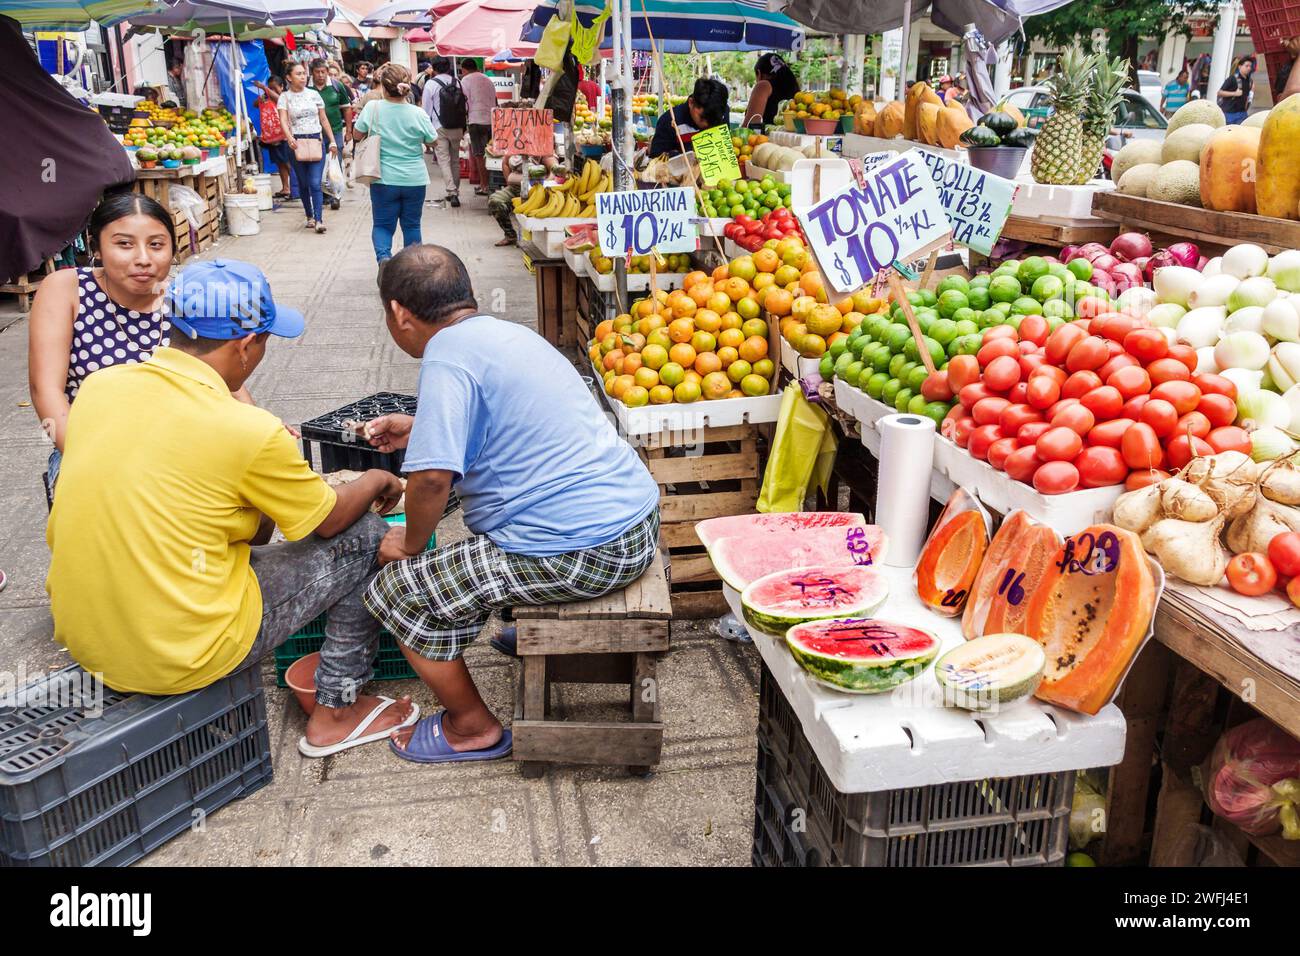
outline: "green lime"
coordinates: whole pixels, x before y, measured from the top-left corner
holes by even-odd
[[[872,355],[870,363],[876,372],[883,372],[887,371],[892,360],[892,354],[888,348],[884,346],[880,346]]]
[[[957,275],[951,275],[944,278],[939,284],[937,290],[941,297],[944,292],[951,290],[955,290],[965,294],[969,288],[968,280],[964,277]]]
[[[991,280],[991,276],[986,273],[977,276],[969,280],[969,289],[983,288],[987,288]]]
[[[834,358],[828,353],[823,355],[819,363],[818,369],[819,373],[823,380],[829,380],[833,377],[834,371]]]
[[[1028,286],[1041,277],[1048,274],[1049,265],[1045,258],[1040,256],[1030,256],[1019,265],[1018,276],[1023,286]]]
[[[969,302],[966,294],[959,290],[951,289],[943,292],[938,298],[937,307],[940,315],[945,318],[950,318],[959,308],[969,308]]]
[[[1061,278],[1053,275],[1044,275],[1035,280],[1030,289],[1030,295],[1041,303],[1053,299],[1060,298],[1064,292],[1064,284]]]
[[[914,393],[907,406],[906,411],[916,415],[924,415],[927,407],[928,403],[923,395]]]
[[[1066,264],[1066,268],[1077,278],[1084,281],[1090,280],[1093,273],[1093,267],[1090,261],[1081,256],[1072,260]]]
[[[875,372],[869,378],[864,389],[871,398],[880,400],[883,387],[891,380],[887,374],[880,372]]]
[[[955,322],[956,336],[962,336],[979,333],[980,329],[978,321],[978,314],[972,319],[965,319]]]
[[[1013,314],[1018,314],[1025,315],[1042,313],[1042,305],[1037,299],[1029,296],[1023,296],[1016,299],[1012,306]]]
[[[908,357],[901,351],[892,356],[887,366],[887,370],[891,377],[897,378],[904,365],[908,362]]]
[[[924,365],[920,365],[909,371],[906,381],[906,385],[915,393],[919,393],[929,373]]]
[[[1002,275],[992,280],[989,287],[989,293],[993,303],[1010,303],[1022,295],[1022,284],[1014,277],[1007,275]]]
[[[992,302],[987,282],[985,285],[971,288],[967,294],[968,301],[971,308],[975,310],[981,310],[989,308]]]
[[[912,390],[908,388],[902,388],[895,394],[893,404],[897,412],[906,412],[908,403],[914,395]]]
[[[957,321],[945,318],[934,322],[926,334],[945,347],[957,336]]]
[[[1065,862],[1065,866],[1070,867],[1096,867],[1096,864],[1092,857],[1085,853],[1081,852],[1073,852],[1067,855]]]
[[[1049,263],[1048,275],[1056,277],[1064,281],[1073,277],[1066,266],[1062,263],[1058,262]]]
[[[845,371],[856,359],[851,351],[845,351],[834,361],[834,372],[836,376],[843,377]]]
[[[847,339],[840,339],[830,345],[828,349],[827,356],[833,361],[839,358],[847,349]]]
[[[849,365],[841,377],[851,386],[857,386],[864,367],[863,363],[859,361],[855,361]]]
[[[934,291],[927,289],[920,290],[921,301],[921,305],[928,307],[935,307],[937,302],[937,296]]]
[[[1011,301],[1006,301],[1004,302],[996,302],[991,306],[991,310],[999,312],[1004,316],[1004,318],[1011,315],[1013,311],[1013,306]]]
[[[979,324],[981,328],[989,328],[1002,323],[1005,318],[1005,314],[1001,310],[995,309],[987,309],[980,313]]]
[[[1065,324],[1071,320],[1068,316],[1064,318],[1055,316],[1048,316],[1047,321],[1049,330],[1049,334],[1054,331],[1062,325]]]
[[[959,323],[965,321],[976,321],[978,316],[978,310],[972,307],[957,309],[951,317],[952,321]]]
[[[963,354],[974,355],[978,352],[982,345],[982,335],[978,334],[971,334],[962,336],[955,340],[950,348],[955,347],[956,351],[950,351],[949,356],[954,355]]]
[[[882,388],[880,396],[880,400],[886,404],[892,405],[902,386],[897,378],[891,377]]]
[[[1045,317],[1052,318],[1068,319],[1072,317],[1072,311],[1068,302],[1063,299],[1053,299],[1043,303],[1043,309],[1042,313]]]
[[[934,420],[936,426],[940,426],[952,407],[948,403],[935,401],[927,403],[924,410],[917,414],[924,414]]]
[[[894,324],[884,334],[884,341],[892,353],[899,353],[903,348],[905,343],[911,339],[911,333],[909,328],[905,325],[900,325]]]

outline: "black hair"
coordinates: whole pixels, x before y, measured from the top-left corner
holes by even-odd
[[[712,127],[727,121],[729,113],[728,99],[729,95],[727,86],[720,80],[710,77],[700,77],[696,81],[690,98],[695,106],[704,114],[705,127]]]
[[[312,59],[308,65],[309,72],[320,68],[324,68],[328,69],[328,62],[323,58],[319,58]]]
[[[791,98],[800,91],[800,85],[797,78],[781,56],[776,53],[769,52],[761,55],[755,63],[755,74],[759,77],[766,77],[772,85],[771,99],[777,103]]]
[[[238,338],[232,339],[216,339],[199,336],[191,338],[173,326],[168,340],[170,347],[175,348],[188,354],[199,357],[209,354],[231,341],[238,341]],[[271,335],[270,330],[255,334],[258,339],[264,341]]]
[[[442,56],[438,56],[433,59],[432,64],[435,74],[442,75],[450,72],[451,68],[451,63],[449,59]]]
[[[395,300],[423,322],[434,324],[444,321],[457,310],[478,308],[469,275],[463,261],[449,249],[437,245],[421,244],[406,247],[386,262],[379,280],[380,294],[387,311],[389,303]]]
[[[97,249],[101,234],[113,222],[132,215],[144,215],[154,218],[161,224],[171,243],[173,255],[176,251],[176,239],[172,217],[161,203],[151,197],[127,190],[106,193],[91,215],[87,229]]]
[[[460,70],[467,72],[476,72],[479,68],[475,58],[462,58],[459,63]]]

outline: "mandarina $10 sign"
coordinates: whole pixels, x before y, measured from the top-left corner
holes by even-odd
[[[854,292],[897,261],[905,262],[926,247],[947,237],[952,229],[927,164],[913,150],[865,172],[863,186],[855,182],[831,196],[796,213],[823,274],[835,292],[844,294]]]
[[[597,222],[601,253],[609,257],[621,257],[628,254],[643,255],[656,251],[660,253],[679,253],[696,251],[698,234],[694,219],[696,215],[694,195],[690,188],[680,187],[665,189],[616,191],[596,194]]]

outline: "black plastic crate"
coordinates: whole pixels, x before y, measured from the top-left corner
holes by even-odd
[[[417,403],[415,396],[389,392],[380,392],[305,422],[300,426],[304,457],[322,473],[340,470],[362,470],[378,468],[400,475],[405,452],[401,450],[386,454],[377,451],[344,424],[349,421],[367,421],[386,414],[415,414]],[[318,463],[313,461],[313,445],[318,449]]]
[[[100,105],[96,108],[105,121],[111,132],[119,134],[125,133],[131,128],[131,124],[135,111],[132,106]]]
[[[837,790],[828,778],[789,705],[767,668],[762,666],[758,734],[758,779],[753,857],[756,864],[798,866],[1058,866],[1064,862],[1075,771],[965,781],[850,795]]]
[[[199,691],[168,697],[117,694],[101,685],[75,665],[28,683],[0,706],[0,867],[128,865],[193,825],[200,817],[267,784],[272,774],[265,701],[255,668],[245,668]]]

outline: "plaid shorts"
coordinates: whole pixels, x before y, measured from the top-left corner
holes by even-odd
[[[368,587],[363,601],[371,614],[406,647],[428,660],[447,661],[459,658],[484,627],[493,611],[517,606],[582,601],[622,589],[640,577],[652,562],[658,547],[659,513],[657,508],[615,540],[597,547],[548,557],[531,557],[505,552],[483,534],[383,567]]]

